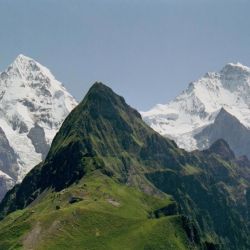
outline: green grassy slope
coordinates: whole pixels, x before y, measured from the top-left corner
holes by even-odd
[[[182,217],[178,215],[172,215],[155,218],[153,211],[163,207],[167,207],[176,203],[169,197],[162,198],[162,199],[149,196],[133,188],[122,185],[114,181],[108,177],[98,172],[91,174],[69,188],[57,193],[48,190],[43,193],[39,200],[31,204],[25,209],[14,212],[0,223],[0,249],[42,249],[46,250],[81,249],[105,249],[109,250],[126,249],[184,249],[191,248],[191,244],[183,227]],[[72,197],[79,198],[79,201],[72,204],[69,202]]]

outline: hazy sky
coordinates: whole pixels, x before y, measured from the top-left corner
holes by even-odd
[[[187,87],[188,83],[199,78],[206,72],[219,70],[228,62],[240,62],[250,67],[250,0],[244,0],[129,0],[5,0],[0,0],[0,71],[4,70],[14,59],[20,53],[32,57],[49,68],[58,80],[62,81],[67,89],[80,101],[92,83],[97,80],[109,85],[120,94],[124,96],[129,104],[141,110],[146,110],[158,103],[166,103]]]

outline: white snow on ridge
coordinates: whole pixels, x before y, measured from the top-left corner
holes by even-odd
[[[14,150],[18,157],[18,162],[19,168],[15,178],[20,182],[28,171],[42,160],[42,153],[37,153],[31,139],[28,136],[29,131],[36,126],[38,126],[44,129],[45,139],[48,145],[50,145],[54,136],[60,127],[63,121],[69,113],[77,104],[75,100],[67,91],[60,82],[56,80],[52,74],[48,69],[32,59],[23,55],[19,55],[15,60],[8,68],[8,69],[0,74],[0,126],[5,133],[10,145]]]
[[[221,108],[223,108],[228,112],[235,116],[242,124],[248,128],[250,128],[250,68],[246,67],[239,63],[228,63],[219,73],[208,73],[197,81],[190,83],[187,89],[184,91],[172,101],[165,105],[159,104],[147,112],[141,112],[143,119],[155,130],[164,136],[174,139],[180,147],[190,151],[198,148],[197,147],[194,135],[208,125],[214,122],[215,119]]]

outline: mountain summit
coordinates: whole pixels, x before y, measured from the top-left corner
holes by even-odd
[[[146,112],[142,112],[143,119],[154,129],[163,135],[174,139],[179,146],[187,150],[202,149],[209,147],[215,140],[222,138],[228,141],[230,146],[233,150],[238,147],[229,141],[219,133],[213,132],[218,137],[214,138],[206,137],[206,141],[201,141],[197,139],[205,137],[201,136],[202,132],[207,126],[215,123],[218,115],[222,117],[221,108],[230,115],[224,117],[232,116],[233,122],[235,117],[248,131],[250,128],[250,111],[249,107],[250,99],[250,68],[246,67],[239,63],[228,63],[223,69],[218,72],[208,73],[198,80],[189,84],[188,88],[172,101],[165,105],[158,105]],[[250,156],[250,151],[245,148],[239,152]],[[231,132],[224,130],[224,134],[227,133],[229,137]],[[194,136],[198,134],[200,136]],[[227,118],[227,123],[229,122]],[[236,138],[231,140],[236,140]]]
[[[0,73],[0,122],[1,134],[0,141],[7,146],[1,148],[1,159],[0,170],[9,176],[13,182],[21,181],[27,172],[35,165],[45,158],[53,138],[65,118],[68,114],[77,104],[74,98],[70,95],[59,81],[58,82],[49,70],[31,58],[20,54],[15,60],[4,72]]]

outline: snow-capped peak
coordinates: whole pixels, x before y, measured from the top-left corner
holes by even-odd
[[[19,54],[14,61],[14,63],[19,63],[20,62],[22,64],[29,63],[31,61],[36,61],[30,57],[26,56],[22,54]]]
[[[221,109],[222,108],[240,120],[239,121],[248,128],[250,128],[250,68],[247,67],[239,63],[228,63],[218,72],[211,72],[207,73],[202,77],[200,79],[189,84],[188,88],[184,91],[172,101],[164,105],[159,104],[147,112],[142,112],[142,115],[145,121],[154,129],[163,135],[170,137],[176,140],[177,144],[189,150],[196,149],[196,143],[193,138],[193,134],[201,130],[206,126],[214,122],[215,118]]]
[[[234,73],[235,75],[235,73],[240,74],[244,73],[249,74],[250,72],[250,68],[246,66],[245,66],[239,62],[235,63],[229,63],[224,66],[220,72],[222,74],[230,74]]]
[[[10,145],[14,150],[17,156],[19,169],[16,174],[16,179],[21,180],[28,171],[42,160],[45,155],[52,140],[66,116],[78,104],[75,100],[67,91],[60,82],[56,80],[51,71],[31,58],[20,54],[6,70],[0,74],[0,126],[3,130],[8,140]]]
[[[39,63],[33,59],[22,54],[18,55],[20,56],[17,56],[13,63],[11,64],[10,65],[5,73],[12,76],[13,78],[17,77],[19,79],[27,80],[26,84],[30,83],[32,81],[30,80],[40,81],[41,84],[46,85],[50,87],[52,81],[55,80],[57,85],[61,85],[61,83],[57,81],[49,69]]]

